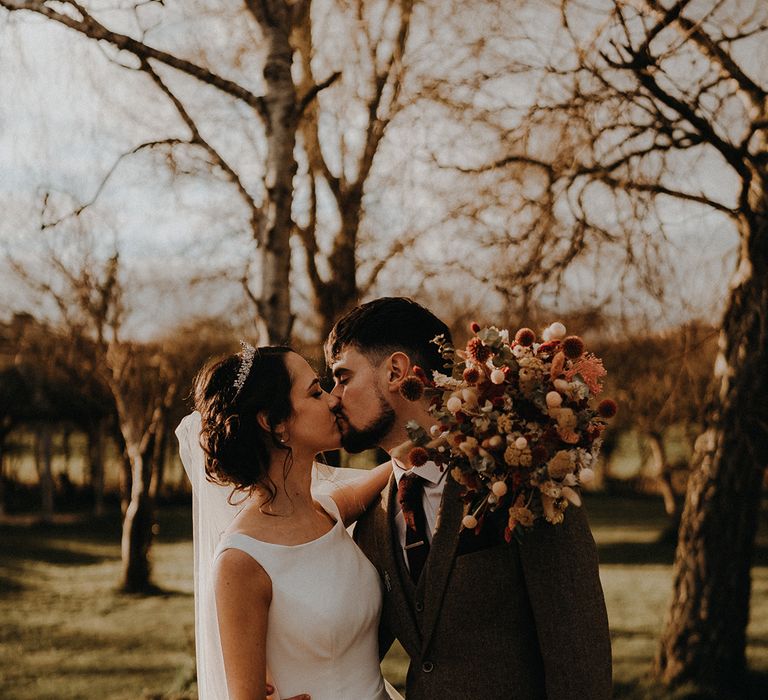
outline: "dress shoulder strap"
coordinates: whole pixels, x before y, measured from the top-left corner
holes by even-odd
[[[218,558],[220,554],[228,549],[236,549],[244,552],[250,556],[260,564],[264,554],[261,549],[259,541],[244,534],[235,532],[224,535],[221,539],[216,549],[214,559]]]
[[[337,504],[330,494],[322,493],[314,493],[314,498],[333,519],[338,522],[341,518],[341,515]]]

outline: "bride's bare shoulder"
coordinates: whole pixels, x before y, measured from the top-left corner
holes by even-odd
[[[272,580],[258,561],[244,551],[234,548],[227,548],[217,557],[214,569],[214,585],[218,599],[222,596],[233,596],[237,598],[255,595],[267,600],[271,600],[272,590]]]

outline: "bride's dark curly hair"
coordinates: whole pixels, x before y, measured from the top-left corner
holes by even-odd
[[[249,492],[258,486],[267,489],[269,502],[275,497],[275,486],[268,476],[271,454],[275,450],[285,451],[284,471],[286,475],[291,466],[291,449],[281,442],[275,427],[290,417],[292,410],[290,395],[292,381],[284,359],[292,349],[284,346],[272,346],[256,348],[252,366],[239,392],[234,387],[241,366],[242,356],[237,354],[209,362],[197,375],[194,382],[194,403],[202,418],[200,444],[206,455],[205,466],[207,478],[214,483],[232,486],[237,490]],[[262,429],[257,419],[259,412],[265,415],[269,430]]]

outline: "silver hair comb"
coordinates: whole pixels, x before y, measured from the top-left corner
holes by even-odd
[[[240,364],[237,376],[233,384],[235,391],[234,398],[236,398],[241,390],[248,377],[252,367],[256,351],[255,347],[245,341],[241,340]]]

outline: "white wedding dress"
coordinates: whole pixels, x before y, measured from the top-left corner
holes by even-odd
[[[389,700],[379,668],[377,631],[381,606],[380,579],[375,569],[355,544],[340,521],[338,511],[331,496],[321,496],[316,499],[336,522],[331,530],[313,541],[291,546],[266,543],[240,533],[224,535],[216,553],[232,548],[246,552],[262,566],[272,581],[272,599],[268,616],[267,649],[268,673],[280,695],[284,698],[307,692],[313,700]]]
[[[195,569],[195,620],[198,696],[202,700],[229,700],[218,628],[213,585],[213,566],[216,555],[228,548],[240,549],[258,561],[272,580],[272,600],[268,617],[267,650],[268,675],[276,688],[275,700],[308,692],[313,700],[403,700],[396,690],[382,678],[379,666],[377,632],[382,596],[380,579],[374,567],[357,547],[339,520],[338,510],[328,494],[340,483],[359,476],[358,470],[331,468],[316,464],[313,470],[312,495],[336,522],[331,530],[316,540],[293,546],[266,543],[238,533],[223,535],[240,508],[227,502],[231,490],[209,482],[205,477],[203,452],[199,445],[200,416],[196,412],[184,418],[176,431],[182,462],[192,485]]]

